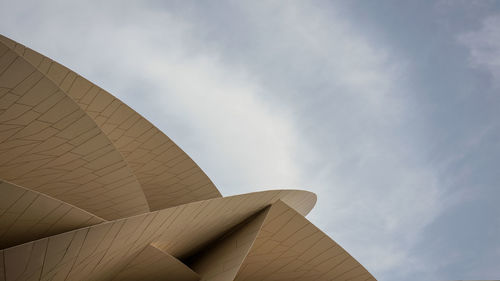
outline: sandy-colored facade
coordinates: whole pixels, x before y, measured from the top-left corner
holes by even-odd
[[[375,280],[371,274],[341,247],[305,218],[316,202],[316,194],[299,190],[276,190],[224,197],[197,164],[164,134],[144,118],[112,95],[60,64],[8,38],[0,36],[0,280],[217,280],[347,280],[360,281]]]

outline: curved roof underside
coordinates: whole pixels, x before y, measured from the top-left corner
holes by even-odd
[[[191,202],[212,198],[221,197],[220,193],[211,181],[192,159],[178,147],[175,143],[148,121],[121,101],[110,94],[64,66],[24,46],[0,35],[0,41],[32,65],[46,78],[56,85],[60,91],[75,101],[78,106],[93,120],[98,127],[111,141],[117,151],[121,153],[129,167],[140,183],[151,210],[158,210]]]

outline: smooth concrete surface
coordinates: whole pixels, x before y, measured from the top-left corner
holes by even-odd
[[[62,65],[5,37],[0,37],[0,281],[23,280],[168,280],[187,281],[204,280],[217,281],[240,280],[375,280],[373,276],[348,253],[305,218],[316,203],[316,194],[299,190],[275,190],[223,197],[199,166],[164,134],[136,112],[113,96]]]

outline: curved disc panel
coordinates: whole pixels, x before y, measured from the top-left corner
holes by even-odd
[[[0,36],[0,40],[9,46],[33,65],[44,75],[61,88],[63,92],[69,96],[96,122],[99,127],[109,138],[125,159],[141,184],[151,210],[158,210],[191,202],[220,197],[220,193],[204,172],[200,169],[196,163],[169,138],[143,117],[115,97],[64,66],[30,49],[7,38]]]
[[[120,153],[96,124],[82,109],[55,84],[22,57],[0,42],[0,178],[19,185],[44,193],[90,212],[105,219],[115,219],[149,211],[149,207],[139,183]]]

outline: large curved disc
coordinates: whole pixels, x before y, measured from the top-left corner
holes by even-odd
[[[54,83],[21,56],[0,41],[0,178],[19,185],[44,193],[90,212],[105,219],[114,219],[147,212],[149,208],[139,183],[120,153],[96,124],[83,110]]]
[[[2,41],[33,65],[44,75],[57,85],[81,107],[97,124],[102,131],[106,134],[126,160],[141,184],[151,210],[158,210],[191,202],[220,197],[220,193],[211,181],[191,158],[163,133],[143,117],[115,97],[64,66],[32,50],[7,38],[0,36],[0,41]]]

